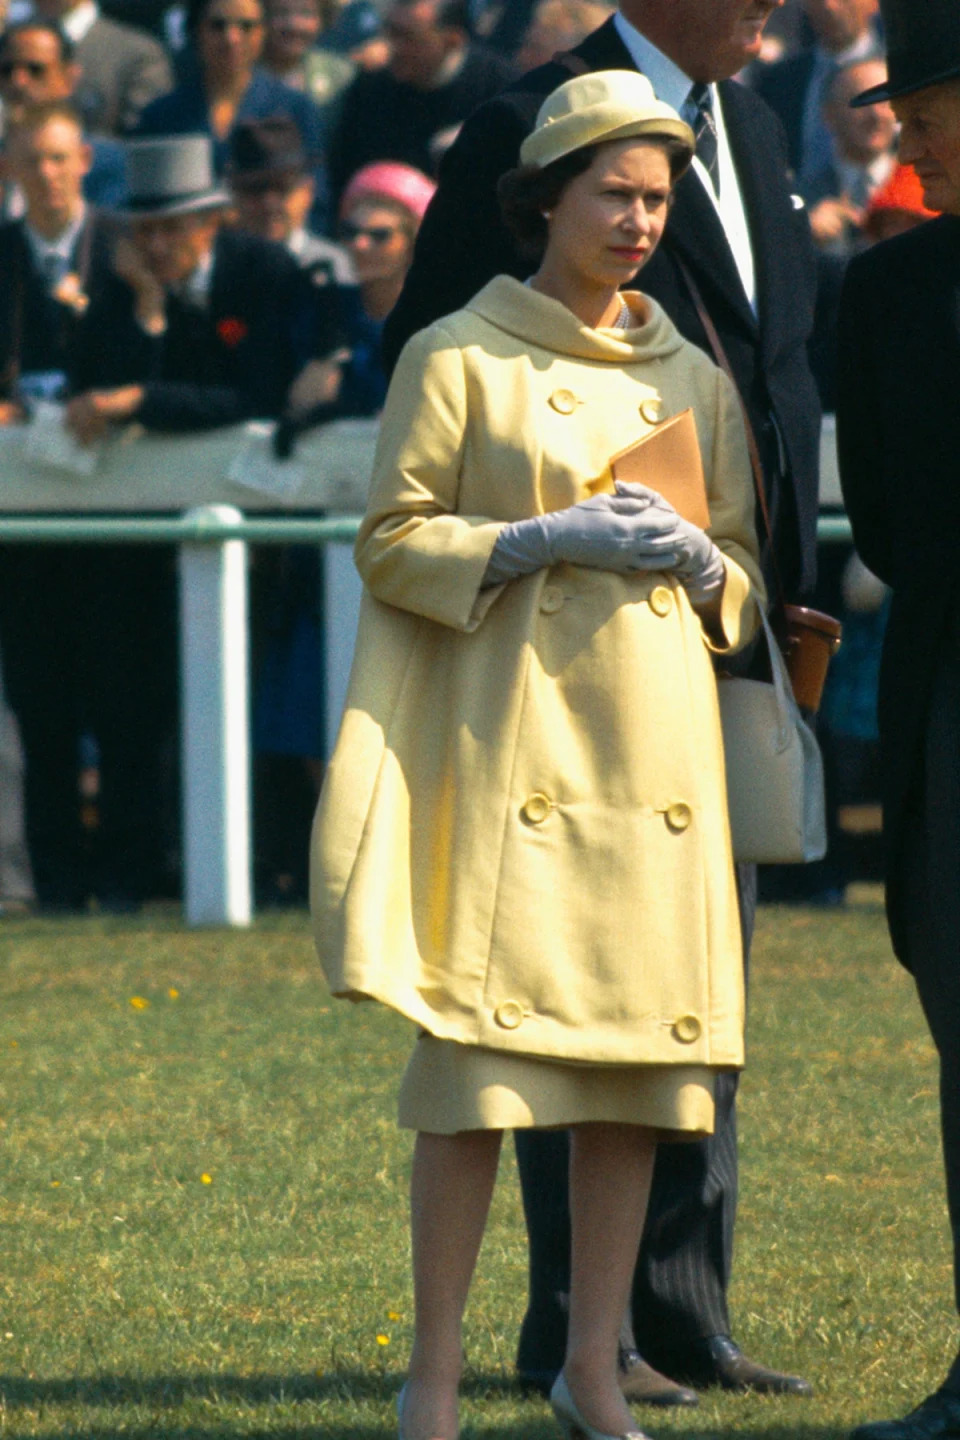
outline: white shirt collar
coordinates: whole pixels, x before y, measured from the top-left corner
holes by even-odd
[[[176,285],[170,287],[171,292],[187,303],[201,309],[206,308],[209,297],[214,259],[212,248],[199,262],[192,272]]]
[[[637,68],[650,80],[657,98],[679,111],[685,103],[694,82],[668,57],[638,30],[618,11],[614,18],[614,25],[620,38],[628,50]]]
[[[749,303],[756,313],[757,305],[755,266],[744,206],[716,85],[710,84],[713,114],[717,131],[720,192],[719,198],[703,165],[695,157],[693,167],[716,209],[725,233]],[[682,112],[694,82],[618,11],[614,18],[615,28],[636,66],[650,80],[657,98]]]
[[[33,254],[40,268],[44,269],[44,262],[48,256],[57,256],[68,269],[75,245],[86,218],[86,206],[83,205],[78,216],[59,236],[52,240],[42,236],[31,226],[28,219],[24,219],[24,230]]]
[[[80,44],[99,17],[99,8],[94,0],[81,0],[81,2],[69,11],[61,21],[61,27],[73,44]]]

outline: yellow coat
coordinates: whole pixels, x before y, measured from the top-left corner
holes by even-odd
[[[584,328],[565,307],[501,275],[461,310],[413,337],[402,356],[386,402],[369,506],[355,549],[366,588],[346,711],[314,823],[311,900],[318,950],[334,994],[382,1000],[439,1037],[505,1050],[586,1062],[741,1065],[743,1050],[742,951],[729,835],[715,679],[705,635],[682,587],[668,574],[624,576],[563,564],[482,593],[479,587],[501,523],[572,504],[611,486],[608,458],[648,431],[661,403],[662,418],[694,406],[716,539],[727,568],[721,623],[729,649],[747,643],[756,622],[757,569],[751,480],[742,421],[731,385],[710,360],[682,338],[657,304],[636,293],[630,302],[642,322],[627,332]]]

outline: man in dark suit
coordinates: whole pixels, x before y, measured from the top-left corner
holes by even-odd
[[[247,418],[278,416],[296,371],[298,358],[293,341],[299,304],[306,288],[297,263],[282,246],[221,226],[229,196],[213,182],[211,143],[204,135],[129,142],[131,235],[117,242],[111,278],[82,319],[73,347],[71,380],[74,396],[67,407],[67,424],[84,444],[101,436],[111,423],[136,420],[148,430],[182,431],[234,424]]]
[[[756,91],[776,112],[786,130],[790,166],[804,184],[832,161],[833,153],[829,131],[822,114],[834,76],[840,68],[862,60],[877,58],[883,53],[873,26],[879,0],[803,0],[803,8],[815,38],[814,43],[759,72],[755,84]]]
[[[570,76],[572,69],[639,68],[649,76],[659,96],[689,117],[701,133],[697,161],[679,184],[662,244],[643,274],[643,288],[660,302],[685,336],[709,352],[711,346],[684,271],[692,276],[725,349],[755,430],[766,476],[779,572],[789,599],[809,590],[814,580],[819,406],[805,356],[812,319],[815,266],[806,215],[787,190],[785,145],[774,117],[752,93],[727,80],[758,52],[765,21],[779,0],[624,0],[620,13],[575,49],[568,64],[554,62],[530,73],[471,117],[442,165],[439,191],[425,217],[405,290],[387,325],[386,350],[392,360],[411,332],[462,304],[498,271],[524,278],[535,266],[518,252],[500,218],[495,189],[499,176],[518,163],[518,152],[544,97]],[[809,1394],[808,1383],[749,1361],[731,1339],[727,1303],[737,1182],[734,1074],[718,1078],[716,1134],[700,1144],[660,1146],[634,1294],[634,1338],[624,1329],[622,1378],[629,1397],[664,1404],[696,1404],[696,1394],[651,1371],[647,1360],[677,1379],[778,1393]],[[563,1360],[570,1218],[566,1209],[566,1136],[518,1133],[517,1147],[531,1250],[531,1294],[517,1358],[521,1377],[545,1388]],[[749,943],[755,903],[755,870],[741,867],[741,899],[746,947]]]
[[[889,43],[889,81],[854,103],[889,97],[902,126],[900,159],[914,167],[924,187],[924,204],[943,216],[871,249],[850,263],[841,303],[838,368],[838,436],[842,484],[858,550],[867,565],[893,589],[882,666],[879,710],[889,924],[896,954],[912,974],[940,1059],[941,1115],[957,1306],[960,1302],[960,615],[955,537],[960,521],[957,457],[960,452],[960,309],[960,9],[954,0],[882,0]],[[938,1391],[902,1420],[866,1424],[854,1432],[856,1440],[932,1440],[960,1436],[960,1355]]]
[[[65,546],[5,545],[0,562],[0,630],[7,694],[19,721],[25,757],[26,834],[39,906],[51,910],[78,909],[87,891],[82,873],[88,860],[88,836],[81,830],[78,788],[78,738],[83,726],[107,727],[94,706],[79,703],[79,691],[69,676],[90,682],[107,657],[109,632],[97,627],[93,604],[89,604],[77,551]],[[71,346],[84,309],[97,299],[109,275],[114,226],[85,205],[82,189],[91,158],[78,114],[62,101],[23,111],[7,138],[7,157],[26,206],[25,217],[0,226],[0,425],[20,422],[34,399],[58,394],[65,386]],[[108,569],[110,556],[99,557]]]

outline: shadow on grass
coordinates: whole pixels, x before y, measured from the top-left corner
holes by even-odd
[[[1,1428],[5,1440],[28,1434],[35,1440],[119,1440],[269,1440],[303,1440],[304,1435],[322,1435],[325,1440],[380,1440],[395,1432],[392,1424],[341,1424],[306,1414],[301,1422],[265,1422],[263,1416],[210,1416],[209,1423],[184,1423],[163,1412],[197,1400],[222,1405],[265,1406],[307,1402],[380,1402],[391,1411],[401,1377],[347,1370],[318,1375],[232,1374],[228,1373],[158,1376],[113,1375],[46,1379],[0,1374],[0,1405],[6,1422]],[[735,1432],[737,1440],[840,1440],[848,1428],[805,1422],[801,1407],[791,1424],[779,1417],[766,1424],[754,1417],[738,1417],[735,1423],[718,1425],[695,1413],[672,1414],[663,1440],[715,1440],[718,1435]],[[559,1432],[543,1400],[541,1418],[511,1418],[498,1424],[495,1415],[464,1426],[465,1434],[497,1440],[548,1440]],[[75,1412],[68,1428],[43,1410],[61,1407],[98,1409],[129,1406],[153,1412],[145,1423],[126,1416],[115,1425],[76,1423]],[[520,1393],[509,1376],[473,1373],[464,1380],[461,1393],[475,1401],[519,1401]],[[38,1411],[28,1432],[17,1430],[17,1410]],[[652,1429],[659,1429],[650,1415]]]

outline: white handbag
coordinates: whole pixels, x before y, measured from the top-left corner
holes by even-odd
[[[729,813],[734,857],[736,861],[762,863],[799,863],[819,860],[826,854],[827,842],[823,765],[818,742],[796,706],[784,659],[765,613],[762,621],[770,657],[772,683],[736,677],[718,677],[718,689],[725,756]]]

